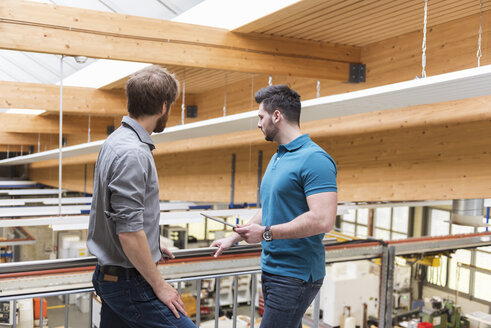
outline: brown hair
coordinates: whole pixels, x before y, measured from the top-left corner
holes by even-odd
[[[289,122],[299,124],[300,120],[301,108],[300,95],[294,90],[285,85],[273,85],[261,89],[255,93],[255,101],[259,104],[263,103],[264,109],[271,115],[277,108],[281,113]]]
[[[160,114],[164,103],[167,103],[168,109],[174,103],[179,93],[179,83],[173,74],[169,73],[166,69],[157,65],[153,65],[142,69],[132,74],[126,85],[126,94],[128,102],[128,111],[131,116],[135,118],[150,115]]]

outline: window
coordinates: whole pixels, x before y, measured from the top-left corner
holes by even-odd
[[[383,207],[373,209],[374,213],[373,232],[373,236],[378,239],[388,240],[393,239],[402,239],[408,237],[409,211],[409,207],[397,207],[393,208],[387,207]],[[370,209],[366,208],[359,208],[350,210],[341,216],[340,225],[341,232],[361,238],[367,238],[369,234],[369,225]]]
[[[448,235],[450,230],[450,211],[435,209],[431,209],[430,216],[430,236],[435,236]]]
[[[448,287],[454,290],[458,290],[464,293],[470,293],[470,269],[461,267],[457,264],[461,264],[459,263],[470,265],[471,263],[471,251],[467,250],[460,249],[455,252],[452,256],[449,262],[449,274]]]
[[[342,233],[343,233],[361,238],[367,238],[368,236],[369,209],[365,208],[360,209],[351,209],[345,214],[341,215],[341,221],[340,228]]]
[[[469,250],[461,249],[452,254],[451,258],[442,256],[440,267],[428,267],[427,281],[433,284],[449,288],[460,292],[469,294],[479,299],[491,301],[491,247],[482,247],[474,250]],[[431,208],[430,211],[430,236],[437,236],[453,234],[466,234],[476,232],[474,227],[451,224],[450,219],[451,211]],[[478,231],[483,231],[485,228],[479,228]],[[470,285],[473,280],[475,285]]]
[[[481,299],[491,302],[491,246],[487,247],[476,248],[476,257],[475,266],[483,270],[477,269],[475,272],[475,285],[480,287],[475,289],[474,296]]]
[[[395,207],[393,208],[376,208],[374,214],[374,223],[375,221],[374,236],[377,238],[387,240],[399,239],[403,239],[408,237],[409,214],[409,207]]]

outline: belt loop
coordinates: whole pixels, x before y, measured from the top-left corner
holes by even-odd
[[[125,271],[126,281],[129,281],[130,279],[130,270],[128,269],[123,270]]]

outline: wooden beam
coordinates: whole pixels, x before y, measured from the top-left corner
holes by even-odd
[[[0,152],[7,152],[11,153],[16,152],[21,152],[22,149],[24,155],[28,153],[28,146],[22,147],[19,145],[0,145]]]
[[[20,133],[0,132],[0,144],[5,145],[33,145],[37,146],[38,144],[45,145],[58,145],[58,134],[42,134],[24,133]]]
[[[258,36],[246,36],[224,30],[153,19],[27,2],[28,1],[3,0],[0,9],[0,29],[2,33],[0,48],[27,51],[71,55],[83,55],[88,57],[114,59],[217,69],[254,73],[291,75],[347,81],[348,77],[349,62],[359,62],[360,52],[358,48],[323,43]]]
[[[299,39],[272,37],[264,35],[252,34],[234,33],[225,29],[136,16],[117,14],[105,12],[18,0],[2,0],[5,11],[0,10],[0,17],[8,20],[29,22],[35,24],[59,26],[61,28],[99,33],[103,31],[108,34],[126,37],[155,39],[173,43],[189,43],[214,47],[226,47],[232,49],[252,51],[283,55],[288,55],[312,57],[344,62],[357,62],[360,58],[361,49],[357,47],[326,42],[313,42]]]
[[[63,89],[63,112],[69,114],[75,114],[112,115],[124,115],[126,112],[126,98],[123,90],[114,90],[108,91],[89,88],[73,87],[65,86]],[[59,113],[59,86],[33,83],[13,82],[0,82],[0,108],[44,109],[49,113]]]
[[[57,116],[50,115],[46,116],[20,115],[8,114],[0,114],[0,122],[2,122],[2,132],[23,133],[23,132],[49,134],[57,134],[59,130],[59,120]],[[88,117],[74,116],[64,116],[63,123],[63,134],[87,134],[88,130]],[[114,118],[102,117],[97,119],[91,120],[91,131],[95,134],[104,134],[107,130],[107,126],[114,126]]]

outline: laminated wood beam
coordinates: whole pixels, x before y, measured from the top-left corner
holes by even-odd
[[[0,114],[0,122],[2,122],[1,132],[24,133],[58,134],[59,129],[59,121],[58,116],[49,115],[47,116],[20,115],[6,114]],[[64,116],[63,121],[63,134],[87,134],[88,130],[88,117],[72,116]],[[105,134],[108,126],[114,126],[114,118],[105,118],[101,117],[97,119],[91,120],[91,132],[94,134]]]
[[[19,145],[0,145],[0,152],[7,152],[11,153],[16,152],[21,152],[21,150],[22,150],[24,154],[28,153],[28,147],[22,147]]]
[[[349,62],[360,62],[360,49],[355,47],[308,41],[253,35],[249,36],[220,29],[139,17],[21,1],[3,0],[0,6],[0,48],[15,50],[71,55],[82,55],[90,57],[186,66],[265,74],[280,74],[345,81],[348,79]]]
[[[65,86],[63,89],[63,112],[69,114],[91,114],[101,116],[125,115],[126,111],[126,98],[123,90],[114,90],[108,91],[89,88],[73,87]],[[59,86],[53,85],[32,83],[14,82],[0,82],[0,108],[44,109],[49,113],[59,113],[59,99],[60,95]]]
[[[24,133],[20,133],[0,132],[0,145],[38,145],[38,143],[44,147],[44,145],[57,146],[58,144],[58,134],[42,134]]]

